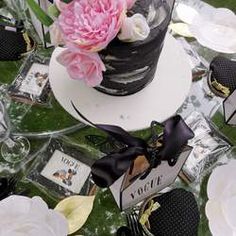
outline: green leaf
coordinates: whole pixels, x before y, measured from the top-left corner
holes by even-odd
[[[50,34],[48,31],[44,36],[44,41],[48,43],[51,43]]]
[[[53,25],[53,21],[41,8],[34,0],[26,0],[28,5],[35,15],[40,22],[44,25],[49,27],[52,23]]]
[[[50,5],[48,9],[48,12],[49,16],[54,17],[58,17],[60,13],[60,12],[54,4],[52,5]]]

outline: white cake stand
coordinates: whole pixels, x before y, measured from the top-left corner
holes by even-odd
[[[169,34],[167,34],[162,52],[157,68],[155,78],[146,88],[135,94],[122,97],[117,97],[104,94],[86,86],[83,82],[70,79],[65,67],[64,67],[57,62],[56,58],[64,49],[57,47],[52,55],[49,72],[49,78],[52,90],[57,100],[67,112],[77,119],[85,123],[83,119],[76,113],[71,104],[71,100],[82,114],[94,123],[119,125],[128,131],[140,130],[149,127],[152,120],[161,122],[173,115],[182,104],[188,94],[191,84],[191,69],[187,60],[187,57],[184,51],[175,39]]]

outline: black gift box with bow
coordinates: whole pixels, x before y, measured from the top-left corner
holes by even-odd
[[[100,187],[111,187],[116,185],[117,182],[124,174],[125,180],[122,181],[122,191],[135,182],[138,178],[142,180],[148,178],[153,169],[157,169],[160,171],[159,167],[165,164],[165,168],[167,171],[167,166],[175,168],[177,172],[175,178],[176,178],[180,170],[190,152],[190,146],[186,151],[186,146],[189,139],[193,138],[194,134],[179,115],[173,116],[161,124],[157,122],[153,121],[151,125],[152,129],[156,125],[161,125],[163,128],[163,134],[155,138],[151,145],[142,139],[131,135],[120,127],[112,125],[94,124],[81,114],[72,102],[72,105],[78,114],[86,121],[97,128],[105,132],[120,142],[124,144],[124,148],[116,153],[111,153],[96,161],[94,163],[91,168],[92,170],[92,177],[95,183]],[[179,157],[182,152],[187,152],[187,157],[186,155],[183,163],[179,164],[178,165]],[[138,171],[134,169],[139,166]]]

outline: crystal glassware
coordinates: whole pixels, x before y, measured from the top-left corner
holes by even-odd
[[[10,163],[17,163],[21,161],[25,158],[26,158],[29,153],[30,149],[30,145],[29,140],[22,136],[14,137],[13,138],[10,134],[10,121],[6,111],[4,103],[0,100],[0,142],[2,142],[1,149],[1,155],[4,160]]]

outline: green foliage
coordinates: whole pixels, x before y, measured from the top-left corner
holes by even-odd
[[[48,16],[34,0],[26,0],[28,5],[30,8],[34,13],[37,18],[42,24],[46,26],[49,26],[54,23],[53,22],[52,18]]]
[[[4,1],[2,0],[0,0],[0,8],[4,7],[5,5]]]
[[[225,1],[221,0],[206,0],[204,1],[211,5],[218,8],[228,8],[235,12],[236,14],[236,1],[234,0],[223,0]]]
[[[52,4],[54,5],[49,6],[48,11],[49,16],[54,17],[58,17],[60,13],[60,12],[56,6],[57,5]]]

